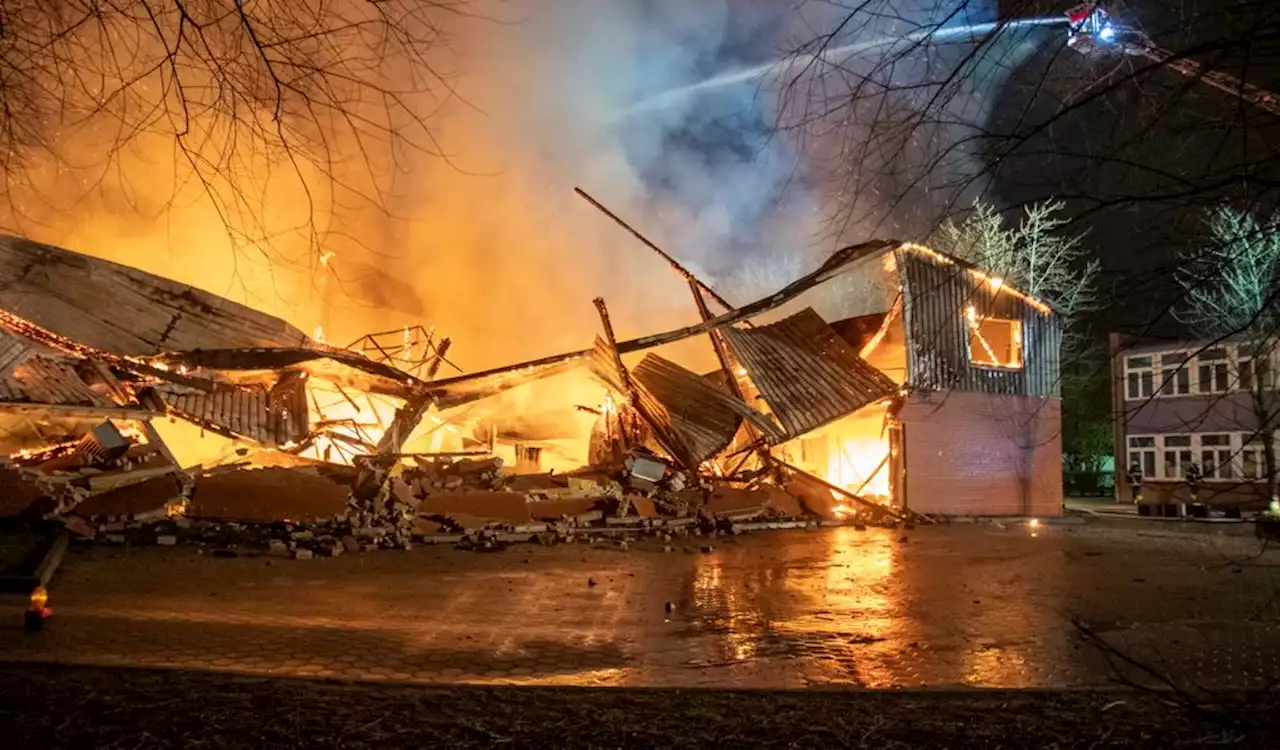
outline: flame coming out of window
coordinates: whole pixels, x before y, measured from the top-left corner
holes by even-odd
[[[969,354],[971,362],[979,366],[1016,369],[1023,366],[1023,342],[1021,321],[998,318],[978,316],[974,306],[967,306],[966,317],[970,331]]]

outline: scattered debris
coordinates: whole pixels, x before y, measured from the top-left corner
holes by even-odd
[[[40,284],[39,294],[20,294],[24,318],[11,298],[0,299],[0,421],[8,431],[0,450],[0,514],[60,519],[75,539],[116,544],[197,545],[217,558],[259,555],[302,560],[437,543],[491,553],[519,543],[554,544],[582,542],[629,553],[646,537],[671,553],[676,539],[715,537],[833,523],[909,527],[920,519],[787,462],[778,447],[874,401],[892,399],[896,386],[850,350],[812,310],[760,329],[740,327],[856,261],[895,246],[878,241],[842,250],[818,270],[769,297],[714,318],[701,300],[706,285],[693,284],[703,323],[630,341],[616,341],[603,300],[596,301],[604,331],[594,348],[472,375],[441,374],[451,342],[420,326],[367,336],[346,348],[333,347],[273,317],[135,270],[8,238],[0,242],[0,262],[43,265],[48,273],[24,274],[22,284]],[[510,389],[576,368],[604,391],[601,407],[574,407],[597,415],[575,471],[537,473],[561,435],[544,434],[490,404],[472,414],[466,410]],[[631,372],[621,356],[697,335],[709,335],[723,366],[717,381],[650,354]],[[220,454],[182,466],[162,435],[166,419],[228,443]],[[134,296],[118,316],[107,320],[76,302],[101,279]],[[791,391],[791,380],[832,386]],[[514,446],[514,467],[498,454],[503,446]]]

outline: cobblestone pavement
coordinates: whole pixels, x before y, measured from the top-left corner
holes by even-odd
[[[85,547],[71,552],[51,591],[55,614],[42,634],[21,632],[16,607],[9,609],[12,626],[0,628],[0,658],[112,665],[135,665],[382,681],[672,686],[1081,687],[1105,684],[1116,677],[1115,659],[1080,640],[1076,617],[1110,644],[1180,682],[1208,687],[1251,687],[1280,673],[1280,553],[1244,535],[1182,532],[1169,526],[1091,522],[1033,527],[1023,523],[959,525],[901,532],[844,528],[760,534],[729,539],[690,540],[670,553],[644,542],[624,551],[577,546],[519,546],[488,554],[434,548],[301,561],[260,558],[215,559],[191,549]]]

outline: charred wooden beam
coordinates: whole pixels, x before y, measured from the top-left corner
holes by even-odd
[[[647,247],[652,250],[665,260],[673,269],[687,280],[692,285],[703,290],[728,311],[732,311],[734,307],[670,255],[579,187],[575,187],[574,192],[611,219]]]
[[[376,451],[381,456],[398,452],[425,414],[432,402],[427,395],[419,395],[407,401],[397,410],[392,423],[379,440]]]
[[[327,432],[320,435],[336,443],[342,443],[361,450],[362,451],[369,451],[376,446],[366,440],[336,432]]]
[[[434,348],[434,354],[428,367],[426,375],[426,379],[430,380],[435,377],[442,363],[446,361],[446,357],[451,345],[451,339],[445,336]]]
[[[10,413],[33,417],[44,417],[70,419],[79,418],[102,418],[132,420],[140,420],[166,416],[165,412],[140,408],[111,408],[24,402],[0,402],[0,413]]]

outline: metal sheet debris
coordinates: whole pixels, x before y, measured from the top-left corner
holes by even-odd
[[[190,286],[109,261],[7,235],[0,235],[0,308],[82,344],[119,355],[147,355],[167,351],[258,346],[305,346],[310,339],[300,330],[279,319]]]
[[[785,430],[787,439],[797,437],[895,393],[899,388],[891,379],[865,361],[810,307],[773,324],[747,329],[724,328],[723,333],[734,356],[745,370],[744,376],[754,383]],[[780,442],[775,436],[771,443]]]

